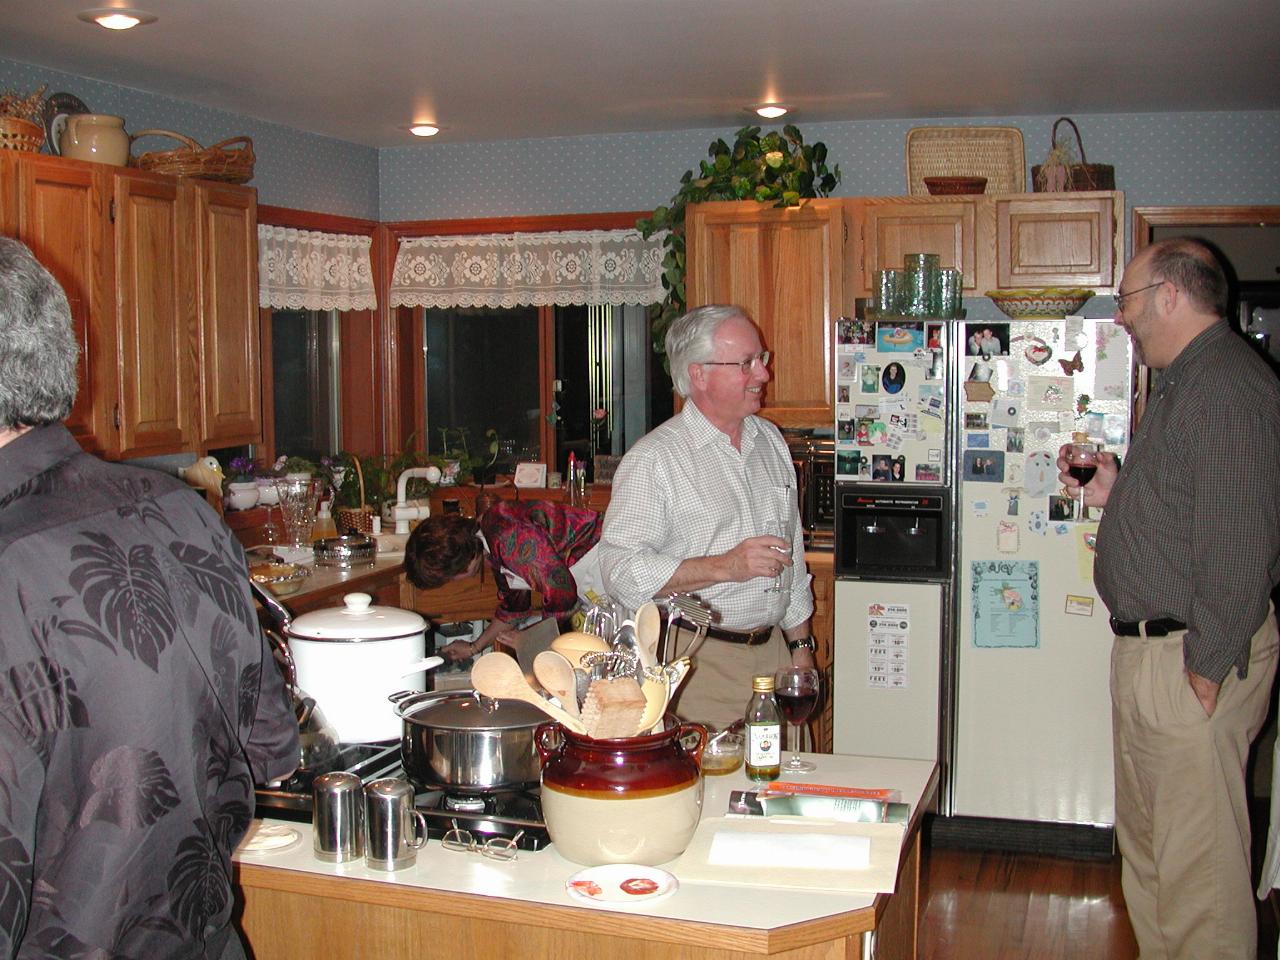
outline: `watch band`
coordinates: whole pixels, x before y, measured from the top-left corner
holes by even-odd
[[[812,653],[816,653],[816,641],[810,636],[794,640],[788,639],[786,643],[787,648],[790,653],[794,653],[797,649],[805,649]]]

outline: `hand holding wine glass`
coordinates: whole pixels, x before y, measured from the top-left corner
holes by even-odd
[[[793,755],[782,767],[782,772],[807,773],[815,770],[815,765],[798,757],[803,726],[816,708],[820,691],[820,674],[817,668],[789,666],[779,669],[775,676],[775,697],[786,721],[792,728],[791,750]]]
[[[1085,502],[1085,487],[1093,479],[1098,467],[1098,444],[1078,442],[1068,444],[1066,456],[1068,474],[1080,484],[1079,491],[1080,510],[1079,519],[1084,520],[1088,518]]]

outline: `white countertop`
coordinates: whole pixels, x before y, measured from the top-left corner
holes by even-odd
[[[562,858],[553,846],[535,852],[522,851],[514,862],[496,862],[473,853],[458,853],[443,849],[438,841],[427,841],[413,866],[393,873],[370,870],[362,860],[344,864],[329,864],[314,858],[311,825],[269,820],[295,828],[301,833],[301,844],[280,852],[253,853],[238,849],[233,856],[237,862],[324,876],[350,878],[400,886],[588,909],[620,909],[615,905],[587,906],[568,896],[563,883],[584,867]],[[650,904],[640,903],[624,908],[630,914],[765,930],[871,907],[874,896],[790,890],[748,885],[730,886],[682,881],[676,894]],[[795,779],[806,782],[898,789],[915,812],[936,765],[922,761],[831,755],[806,755],[819,765],[815,772]],[[726,776],[706,777],[703,816],[723,816],[732,790],[753,788],[742,769]],[[680,860],[661,865],[680,879]]]

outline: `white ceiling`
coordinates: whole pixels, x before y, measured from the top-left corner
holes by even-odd
[[[792,105],[796,124],[833,120],[935,118],[1280,108],[1280,2],[1273,0],[739,0],[132,0],[129,4],[160,16],[156,24],[116,33],[76,20],[77,12],[113,0],[0,0],[0,55],[373,147],[420,143],[398,127],[412,120],[432,120],[445,129],[433,142],[456,142],[741,125],[744,105],[774,99]]]

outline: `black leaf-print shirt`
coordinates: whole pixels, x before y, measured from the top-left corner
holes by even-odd
[[[64,426],[35,428],[0,449],[0,957],[211,958],[226,941],[232,908],[231,854],[253,814],[253,783],[286,775],[298,758],[297,727],[282,681],[256,624],[241,548],[197,493],[163,473],[99,461],[81,451]]]

